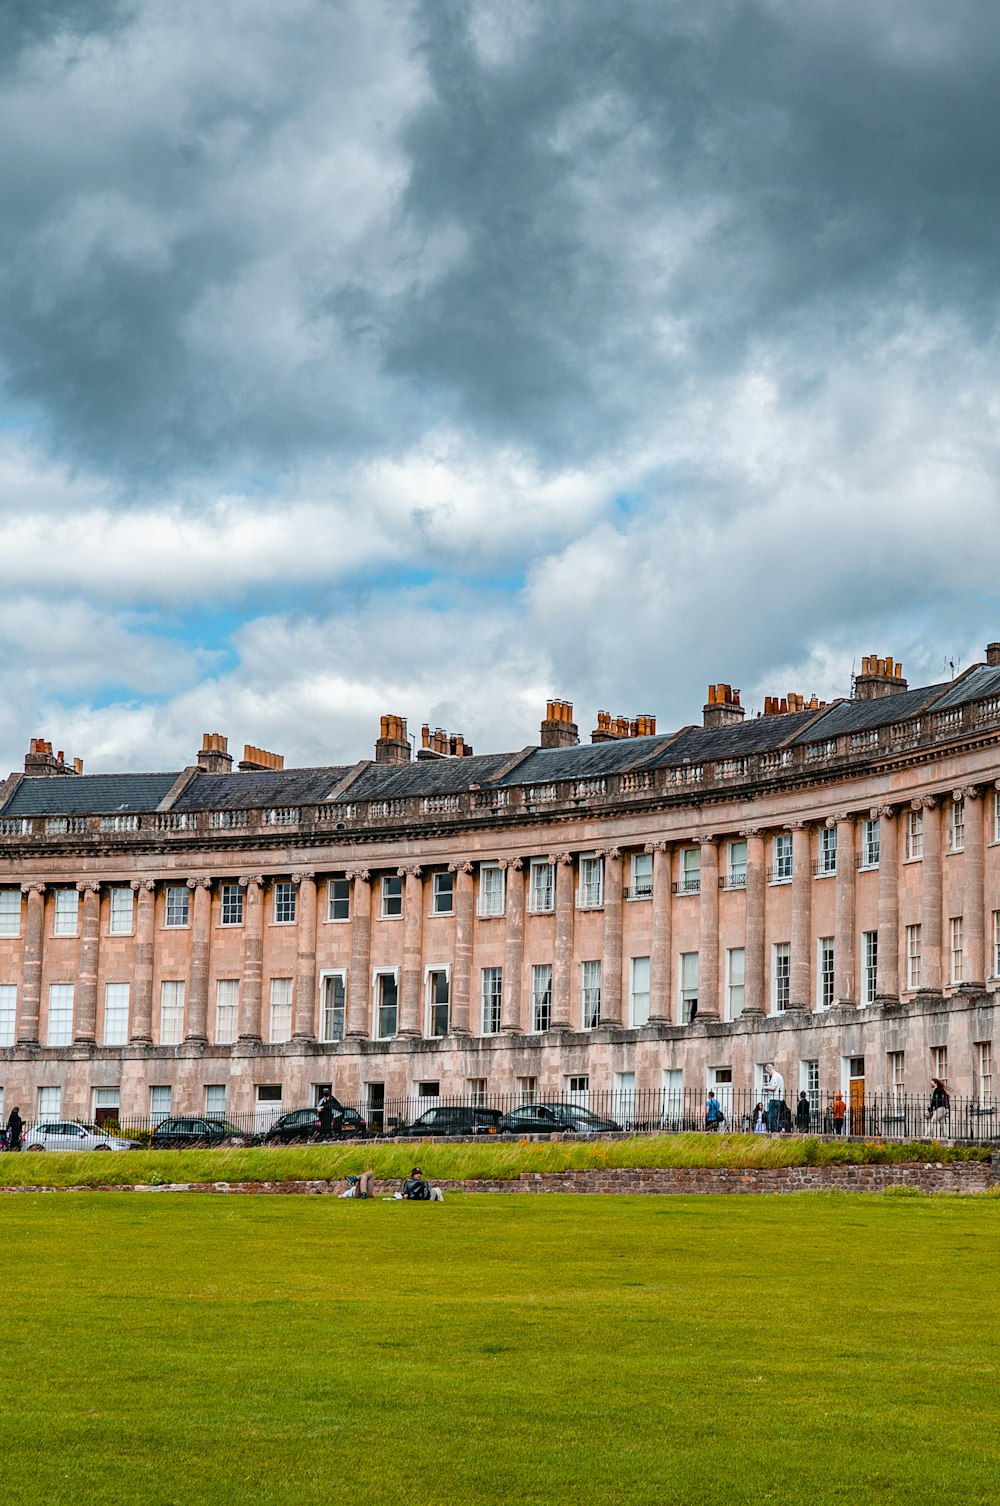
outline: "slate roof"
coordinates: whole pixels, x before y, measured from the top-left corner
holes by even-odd
[[[186,811],[288,807],[321,803],[329,799],[331,792],[350,773],[350,765],[307,769],[295,769],[196,775],[173,805],[171,810]]]
[[[650,762],[649,767],[670,767],[732,757],[741,757],[773,750],[791,742],[797,733],[814,721],[819,714],[816,710],[750,718],[739,725],[717,728],[691,727],[680,733],[661,755]]]
[[[797,738],[797,742],[812,742],[854,732],[873,729],[896,722],[904,721],[916,715],[933,702],[948,682],[944,682],[868,701],[844,701],[831,708],[815,726]]]
[[[177,773],[102,774],[78,776],[27,776],[21,779],[3,810],[4,816],[33,817],[72,815],[105,815],[123,813],[151,813],[155,810],[179,777]]]
[[[496,753],[485,755],[417,761],[403,765],[372,765],[363,772],[344,794],[344,800],[401,798],[412,795],[418,796],[455,793],[469,789],[472,784],[486,785],[496,773],[517,757],[517,753]]]
[[[1000,694],[1000,667],[981,665],[975,669],[959,683],[946,691],[934,705],[935,711],[954,708],[975,700],[983,699]]]
[[[558,781],[591,778],[618,772],[633,765],[647,767],[650,757],[667,743],[668,735],[659,736],[623,739],[597,744],[583,744],[565,748],[535,749],[507,775],[496,781],[501,786],[520,786]]]

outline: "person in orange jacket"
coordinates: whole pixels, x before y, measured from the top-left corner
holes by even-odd
[[[839,1089],[835,1096],[832,1107],[832,1117],[835,1135],[842,1135],[846,1113],[846,1103]]]

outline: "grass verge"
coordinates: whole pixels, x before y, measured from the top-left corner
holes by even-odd
[[[524,1173],[606,1168],[727,1167],[774,1167],[810,1164],[852,1164],[971,1160],[990,1160],[990,1149],[980,1146],[943,1146],[928,1142],[868,1142],[789,1137],[693,1134],[665,1136],[638,1136],[605,1143],[588,1141],[487,1143],[379,1142],[221,1150],[65,1154],[48,1152],[0,1155],[0,1186],[80,1186],[152,1184],[171,1182],[258,1182],[339,1178],[369,1168],[384,1179],[404,1178],[416,1161],[431,1180],[511,1180]]]

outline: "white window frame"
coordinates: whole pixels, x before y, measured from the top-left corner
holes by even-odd
[[[374,1039],[385,1040],[397,1038],[399,1031],[399,968],[375,968],[372,973],[373,1027],[372,1033]],[[391,980],[395,989],[395,1021],[394,1028],[387,1032],[383,1031],[383,1014],[391,1009],[392,1005],[384,1003],[386,979]]]
[[[747,880],[748,852],[748,844],[746,839],[734,839],[727,844],[725,885],[727,889],[745,888]]]
[[[552,965],[547,963],[532,965],[531,992],[531,1033],[543,1033],[551,1028],[552,1012]]]
[[[830,936],[817,938],[817,1009],[832,1008],[836,1000],[835,961],[835,938]]]
[[[1000,843],[1000,791],[995,791],[993,795],[993,834],[992,839],[993,843]]]
[[[426,1021],[425,1034],[428,1039],[441,1039],[451,1033],[451,965],[446,962],[426,964],[424,971]],[[435,978],[444,975],[447,1000],[443,1001],[437,998]],[[436,1027],[438,1022],[435,1016],[435,1010],[445,1010],[445,1031],[439,1031]]]
[[[907,814],[906,849],[906,860],[911,861],[922,860],[923,856],[924,833],[923,826],[923,810],[910,810]]]
[[[170,1117],[172,1113],[172,1085],[160,1085],[150,1086],[150,1121],[155,1125]]]
[[[46,1038],[46,1045],[52,1047],[72,1045],[73,1040],[75,997],[75,987],[73,983],[61,982],[49,984]]]
[[[530,864],[529,879],[528,912],[538,914],[554,912],[555,864],[539,859],[532,859]]]
[[[907,991],[915,991],[921,987],[921,923],[907,924],[905,930]]]
[[[878,944],[878,929],[861,932],[861,1001],[863,1005],[873,1004],[877,994]]]
[[[431,914],[436,915],[453,915],[455,908],[455,877],[454,872],[450,871],[435,872],[432,877],[432,893]]]
[[[379,912],[381,920],[389,920],[400,919],[403,914],[404,884],[403,876],[398,874],[387,874],[382,876],[380,883],[380,903]]]
[[[221,885],[220,892],[220,924],[227,928],[234,928],[244,925],[244,890],[237,882],[226,882]]]
[[[581,1011],[581,1028],[585,1030],[596,1029],[601,1022],[602,984],[602,962],[598,959],[582,961],[580,965]]]
[[[837,826],[828,827],[824,825],[819,828],[819,849],[817,877],[826,877],[835,875],[837,871]]]
[[[185,886],[174,885],[166,887],[164,898],[164,927],[169,928],[185,928],[189,925],[190,917],[190,890]]]
[[[774,942],[771,949],[771,1004],[773,1013],[780,1013],[787,1010],[791,1001],[791,942]]]
[[[80,894],[75,888],[62,887],[56,889],[54,895],[53,936],[62,937],[77,937],[79,926],[79,916]]]
[[[964,966],[964,955],[963,916],[950,917],[949,927],[950,982],[953,987],[959,985],[963,982]]]
[[[632,853],[630,860],[629,900],[634,901],[651,899],[653,892],[653,870],[654,854],[644,852]]]
[[[696,1011],[699,1000],[700,976],[700,957],[697,951],[680,953],[678,958],[679,970],[679,984],[678,995],[681,1024],[688,1024],[692,1018],[692,1006]]]
[[[480,992],[481,1012],[481,1032],[483,1036],[499,1034],[501,1027],[503,991],[503,968],[498,966],[482,967]]]
[[[1000,978],[1000,909],[992,911],[992,975],[994,979]]]
[[[176,1045],[181,1043],[183,1039],[186,998],[186,985],[184,980],[168,980],[161,980],[160,998],[159,1045]]]
[[[793,841],[791,833],[777,833],[772,838],[772,863],[770,883],[774,885],[792,882],[793,866]]]
[[[17,986],[13,984],[0,984],[0,1047],[13,1047],[16,1039],[17,1000]]]
[[[205,1115],[209,1117],[220,1118],[226,1117],[227,1105],[227,1088],[226,1084],[205,1084]]]
[[[629,1023],[632,1028],[640,1028],[648,1023],[650,1004],[650,987],[651,971],[650,956],[634,956],[630,958],[629,985]]]
[[[278,879],[273,882],[272,901],[272,923],[276,925],[295,925],[297,916],[297,887],[291,879]]]
[[[678,893],[682,895],[692,895],[700,893],[701,883],[701,851],[699,846],[688,846],[681,849],[680,854],[680,877],[678,885]]]
[[[992,1108],[994,1104],[992,1080],[992,1040],[974,1042],[975,1063],[974,1062],[977,1103],[980,1108]]]
[[[498,862],[484,862],[479,865],[479,877],[477,915],[481,918],[501,918],[505,912],[505,871]]]
[[[738,1019],[742,1014],[745,1002],[746,960],[746,947],[726,948],[725,959],[725,984],[727,1019],[732,1020]]]
[[[887,1052],[887,1082],[890,1100],[893,1109],[898,1111],[905,1107],[905,1051],[900,1051]]]
[[[269,1042],[273,1044],[283,1044],[291,1040],[293,1021],[293,998],[294,986],[293,979],[288,976],[271,977],[269,993]]]
[[[351,880],[343,875],[330,878],[327,885],[327,919],[330,923],[339,924],[349,923],[351,916]],[[346,905],[346,914],[335,914],[337,907]],[[338,888],[346,888],[346,896],[342,893],[338,894]]]
[[[319,978],[319,1038],[322,1043],[333,1043],[343,1039],[346,1032],[347,992],[348,970],[344,968],[322,969]],[[343,1000],[342,1005],[336,1002],[336,986],[339,981]],[[342,1028],[338,1034],[336,1020],[339,1013],[342,1019]]]
[[[135,904],[135,895],[132,889],[124,884],[114,884],[108,892],[108,936],[131,936],[134,924]]]
[[[604,862],[603,856],[590,854],[580,854],[578,861],[578,878],[576,904],[577,909],[598,909],[603,907]]]
[[[7,938],[16,938],[20,936],[22,904],[23,898],[19,888],[8,887],[0,889],[0,937]]]
[[[236,978],[221,978],[216,980],[216,993],[214,1039],[216,1044],[233,1044],[237,1040],[240,980]]]
[[[130,984],[126,982],[110,983],[105,984],[105,994],[102,1039],[104,1046],[121,1046],[128,1044],[130,1013]]]
[[[965,801],[963,797],[949,801],[949,852],[956,852],[964,851],[965,845],[964,839],[965,831]]]
[[[880,822],[878,818],[864,818],[862,822],[860,859],[859,866],[860,871],[866,871],[878,869],[880,865]]]
[[[40,1121],[52,1119],[58,1120],[62,1118],[62,1086],[41,1086],[38,1090],[38,1117]]]

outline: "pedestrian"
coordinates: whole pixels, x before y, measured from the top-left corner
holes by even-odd
[[[838,1090],[833,1101],[831,1115],[833,1124],[834,1134],[839,1136],[843,1134],[844,1124],[846,1113],[846,1104],[841,1091]]]
[[[705,1124],[707,1131],[718,1131],[721,1125],[725,1124],[725,1116],[719,1102],[716,1098],[713,1090],[709,1090],[706,1103]]]
[[[950,1098],[943,1080],[934,1076],[932,1080],[932,1089],[927,1114],[929,1125],[936,1138],[939,1134],[947,1137],[949,1128],[950,1106]]]
[[[752,1127],[752,1133],[767,1133],[768,1129],[767,1120],[763,1105],[760,1101],[753,1110]]]
[[[803,1133],[808,1133],[810,1127],[811,1117],[810,1102],[807,1094],[803,1089],[800,1093],[796,1109],[795,1121],[798,1132]]]
[[[327,1141],[331,1138],[333,1119],[336,1103],[330,1091],[326,1090],[322,1095],[317,1106],[319,1125],[319,1137],[321,1141]]]
[[[768,1130],[774,1134],[782,1127],[781,1123],[784,1091],[784,1079],[773,1063],[766,1063],[764,1070],[764,1094],[767,1107]]]
[[[20,1115],[18,1106],[14,1106],[7,1120],[7,1145],[9,1150],[19,1152],[22,1148],[22,1140],[24,1128],[24,1123]]]

